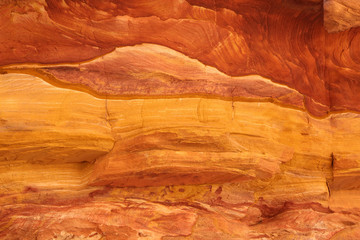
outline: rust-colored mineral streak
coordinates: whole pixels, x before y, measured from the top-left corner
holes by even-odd
[[[360,240],[360,5],[357,0],[136,0],[129,1],[112,0],[2,0],[0,7],[0,239],[14,240],[81,239],[180,240],[317,239]]]

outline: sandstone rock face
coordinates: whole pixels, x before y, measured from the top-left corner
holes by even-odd
[[[342,31],[348,29],[352,27],[356,27],[360,26],[360,6],[357,0],[324,0],[324,21],[325,27],[329,32],[333,32]]]
[[[245,0],[224,1],[190,0],[117,1],[32,0],[28,1],[4,1],[0,3],[0,200],[0,239],[160,239],[164,240],[187,239],[360,239],[360,233],[360,66],[360,28],[356,28],[359,19],[357,1],[326,0],[291,0],[287,1]]]

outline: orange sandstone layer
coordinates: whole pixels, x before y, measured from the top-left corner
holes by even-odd
[[[116,99],[100,99],[86,93],[52,86],[39,78],[24,74],[2,74],[1,79],[1,122],[2,134],[0,140],[2,152],[0,175],[2,190],[0,200],[1,208],[0,236],[5,239],[64,239],[68,238],[99,239],[250,239],[290,239],[300,235],[305,239],[355,239],[358,233],[359,187],[356,183],[359,166],[356,153],[360,148],[357,141],[360,130],[360,119],[358,114],[352,113],[333,114],[323,119],[317,119],[302,111],[264,102],[231,101],[201,98],[151,99],[120,100]],[[21,113],[23,118],[16,118]]]
[[[329,23],[346,21],[326,4],[338,4],[341,0],[325,1],[311,0],[267,1],[263,0],[213,1],[51,1],[9,1],[0,3],[0,127],[0,239],[7,239],[252,239],[360,239],[360,163],[359,159],[360,141],[359,87],[360,71],[359,28],[352,28],[342,32],[328,33],[325,28],[333,32],[344,29],[330,29]]]

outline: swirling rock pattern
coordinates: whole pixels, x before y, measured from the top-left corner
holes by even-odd
[[[329,0],[289,0],[285,1],[249,0],[178,0],[124,1],[31,0],[29,1],[0,1],[0,239],[245,239],[360,239],[360,141],[360,33],[358,8],[355,1]]]

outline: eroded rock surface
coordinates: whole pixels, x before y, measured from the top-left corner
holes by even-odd
[[[334,32],[343,31],[349,29],[353,27],[360,27],[360,6],[357,0],[324,0],[324,20],[325,28],[330,32]]]
[[[360,141],[360,29],[356,27],[356,5],[352,1],[330,0],[324,2],[315,0],[287,1],[244,0],[228,1],[77,1],[34,0],[30,1],[4,1],[0,3],[0,204],[0,239],[146,239],[360,239]],[[345,6],[349,14],[339,16],[338,4]]]

